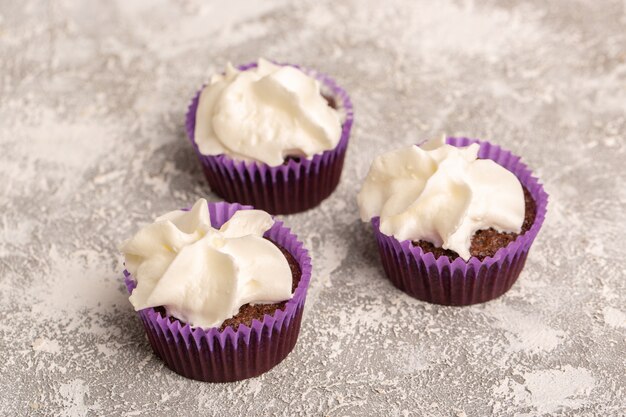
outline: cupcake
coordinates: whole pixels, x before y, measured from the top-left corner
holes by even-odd
[[[531,246],[544,220],[548,197],[542,186],[518,157],[490,143],[464,138],[442,138],[417,146],[411,146],[384,154],[375,159],[357,197],[362,221],[371,222],[386,275],[396,287],[421,300],[444,305],[467,305],[484,302],[502,295],[514,284],[522,269]]]
[[[235,68],[229,64],[223,74],[215,75],[194,97],[188,110],[186,123],[187,133],[202,165],[204,173],[212,190],[227,201],[248,204],[273,214],[286,214],[304,211],[317,205],[333,192],[339,181],[353,121],[352,105],[347,93],[328,77],[322,74],[293,65],[278,65],[260,58],[258,62]]]
[[[298,335],[311,272],[311,265],[307,250],[288,229],[265,212],[237,204],[209,203],[200,198],[190,210],[177,210],[160,217],[124,242],[120,248],[125,257],[125,281],[130,295],[129,299],[142,321],[154,353],[171,369],[186,377],[209,382],[229,382],[257,376],[269,370],[285,358],[295,345]]]

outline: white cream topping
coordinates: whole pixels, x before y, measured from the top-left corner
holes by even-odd
[[[319,82],[298,69],[290,66],[279,66],[263,59],[258,59],[258,67],[243,71],[236,70],[229,62],[223,75],[214,75],[201,93],[196,114],[195,140],[201,153],[205,155],[226,154],[237,160],[258,161],[273,166],[282,165],[286,156],[308,157],[336,147],[340,139],[342,126],[339,112],[329,106],[321,94]]]
[[[445,136],[419,146],[411,146],[383,154],[375,159],[357,198],[362,220],[367,221],[380,215],[380,231],[399,240],[427,241],[437,246],[454,251],[467,261],[470,257],[471,238],[476,231],[491,228],[501,232],[519,233],[524,220],[525,208],[523,189],[516,176],[493,161],[486,159],[477,159],[479,144],[461,148],[445,144]]]
[[[190,211],[177,210],[160,217],[153,223],[141,229],[130,239],[122,243],[120,250],[124,253],[126,267],[138,284],[129,298],[136,310],[164,305],[169,314],[195,327],[215,327],[237,314],[241,306],[247,303],[259,304],[280,302],[291,298],[292,275],[288,262],[278,247],[263,237],[264,232],[271,228],[274,222],[268,213],[258,210],[239,210],[219,230],[211,227],[207,200],[199,199]]]

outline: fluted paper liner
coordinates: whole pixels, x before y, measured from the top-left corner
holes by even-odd
[[[447,143],[456,146],[467,146],[473,143],[480,143],[479,158],[491,159],[515,174],[523,186],[527,188],[536,204],[536,217],[530,229],[505,247],[499,249],[493,257],[488,257],[482,260],[472,256],[468,262],[459,257],[453,260],[446,256],[441,256],[436,259],[432,253],[426,253],[418,246],[413,245],[409,239],[401,242],[380,232],[380,220],[377,216],[371,221],[385,272],[390,281],[398,288],[417,299],[438,304],[463,306],[492,300],[508,291],[517,279],[525,263],[529,250],[543,223],[546,213],[548,197],[542,186],[520,158],[501,148],[488,142],[465,138],[447,138]]]
[[[196,93],[189,106],[186,118],[186,128],[188,136],[202,165],[204,173],[212,190],[226,201],[252,205],[256,208],[264,210],[272,214],[288,214],[304,211],[318,205],[334,191],[340,179],[353,121],[353,108],[347,92],[336,84],[334,80],[327,75],[293,65],[319,81],[323,93],[332,97],[345,117],[342,127],[340,140],[335,148],[316,155],[308,159],[288,160],[285,164],[275,167],[259,162],[234,161],[229,155],[203,155],[199,150],[194,137],[197,110],[201,89]],[[238,67],[244,70],[256,67],[256,62]]]
[[[288,300],[283,310],[276,310],[273,315],[265,315],[261,321],[255,319],[249,327],[241,323],[235,331],[231,326],[221,331],[217,328],[204,329],[192,327],[177,320],[171,321],[152,308],[138,311],[154,353],[164,361],[167,367],[185,377],[208,382],[230,382],[257,376],[269,370],[283,360],[295,346],[298,337],[304,304],[311,275],[311,261],[308,252],[294,234],[279,221],[275,221],[273,227],[264,234],[290,252],[301,268],[301,278],[292,298]],[[252,207],[225,203],[209,203],[210,218],[212,226],[218,228],[229,219],[238,210],[252,209]],[[130,294],[137,284],[128,272],[124,271],[126,285]]]

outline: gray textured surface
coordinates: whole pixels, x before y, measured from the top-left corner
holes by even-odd
[[[0,1],[0,413],[4,415],[264,415],[417,415],[440,416],[526,415],[622,415],[626,413],[626,271],[624,231],[626,224],[626,21],[624,1],[506,1],[502,2],[420,1],[306,1],[293,5],[283,2],[153,2],[5,1]],[[314,258],[314,277],[300,340],[288,359],[264,376],[237,384],[213,385],[186,380],[165,369],[149,349],[144,333],[124,294],[117,244],[153,216],[210,195],[183,130],[183,115],[189,99],[200,83],[228,60],[242,64],[260,55],[313,67],[333,75],[352,95],[357,118],[342,181],[337,191],[316,210],[284,218],[305,241]],[[442,133],[489,139],[521,155],[543,180],[551,198],[548,217],[518,283],[502,299],[469,308],[447,308],[414,301],[393,288],[383,277],[369,229],[358,221],[354,194],[375,153]]]

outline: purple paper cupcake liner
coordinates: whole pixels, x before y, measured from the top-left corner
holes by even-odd
[[[316,155],[309,159],[288,160],[285,164],[274,167],[258,162],[235,161],[227,155],[204,155],[200,153],[194,137],[197,110],[201,89],[196,93],[189,106],[186,118],[186,128],[188,136],[202,165],[204,173],[212,190],[226,201],[252,205],[256,208],[264,210],[272,214],[289,214],[304,211],[318,205],[334,191],[339,182],[353,122],[353,107],[347,92],[336,84],[334,80],[327,75],[293,65],[320,81],[323,93],[331,95],[345,116],[339,143],[335,148]],[[256,67],[256,62],[238,67],[241,71]]]
[[[170,369],[185,377],[208,382],[232,382],[257,376],[271,369],[283,360],[295,346],[298,336],[312,268],[308,252],[294,234],[278,220],[269,231],[265,232],[265,237],[269,238],[289,251],[301,267],[301,278],[292,298],[288,300],[283,310],[276,310],[273,315],[265,315],[261,321],[255,319],[249,327],[241,323],[235,331],[231,326],[221,331],[217,328],[204,329],[192,327],[177,320],[171,321],[152,308],[138,311],[153,351]],[[210,218],[212,226],[218,228],[229,219],[236,211],[251,209],[253,207],[224,203],[209,203]],[[136,284],[129,272],[124,270],[125,281],[128,290],[131,294]]]
[[[447,144],[458,146],[467,146],[473,143],[480,143],[478,157],[493,160],[516,175],[523,186],[527,188],[536,204],[536,214],[534,222],[529,230],[505,247],[499,249],[493,257],[488,257],[482,260],[472,256],[467,262],[460,257],[453,260],[446,256],[437,258],[430,252],[425,253],[420,247],[412,244],[410,240],[401,241],[380,232],[380,217],[373,218],[371,222],[378,245],[383,267],[389,280],[398,288],[417,299],[437,304],[463,306],[489,301],[503,294],[510,289],[520,274],[531,246],[544,221],[547,208],[548,196],[543,187],[519,157],[495,145],[474,139],[447,137]]]

